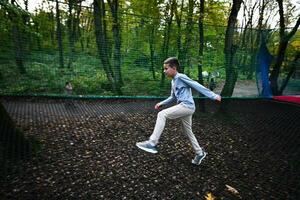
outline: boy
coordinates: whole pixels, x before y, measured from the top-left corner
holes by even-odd
[[[220,102],[221,100],[221,96],[214,93],[197,82],[192,80],[184,74],[178,73],[180,65],[178,59],[174,57],[170,57],[164,61],[164,72],[168,77],[172,78],[171,87],[171,95],[166,99],[160,102],[155,105],[155,109],[159,109],[162,105],[163,106],[172,102],[176,102],[177,104],[169,108],[163,110],[158,113],[156,124],[152,134],[148,141],[140,142],[136,143],[136,146],[145,151],[152,153],[157,153],[157,144],[165,126],[166,119],[181,119],[182,123],[182,128],[183,132],[187,135],[191,143],[196,154],[194,159],[192,161],[193,164],[199,165],[206,155],[206,152],[202,150],[195,136],[192,131],[192,116],[195,111],[195,105],[192,94],[191,87],[211,99]]]

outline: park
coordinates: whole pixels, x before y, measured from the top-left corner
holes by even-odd
[[[296,1],[234,0],[168,0],[164,1],[150,0],[47,0],[43,1],[21,0],[1,0],[0,6],[0,199],[203,199],[207,200],[226,199],[299,199],[300,195],[300,125],[300,30],[300,5]],[[182,103],[177,101],[158,109],[156,105],[170,96],[176,98],[178,88],[173,87],[174,77],[168,77],[163,62],[170,57],[176,57],[179,61],[178,73],[183,74],[221,97],[220,103],[191,87],[196,109],[192,117],[193,134],[207,154],[200,165],[193,165],[191,161],[194,156],[193,147],[184,133],[179,119],[167,119],[159,144],[157,154],[152,154],[137,148],[136,143],[149,138],[153,131],[159,112]]]

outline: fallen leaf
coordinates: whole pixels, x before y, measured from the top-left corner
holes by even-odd
[[[205,200],[215,200],[215,198],[212,194],[211,192],[208,192],[205,197]]]
[[[239,195],[238,189],[237,191],[234,187],[227,185],[226,186],[227,190],[232,193],[236,195]]]

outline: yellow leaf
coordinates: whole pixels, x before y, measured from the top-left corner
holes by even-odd
[[[211,194],[213,193],[208,192],[206,196],[205,197],[206,200],[215,200],[215,197]]]

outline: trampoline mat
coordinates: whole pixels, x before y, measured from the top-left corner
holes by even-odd
[[[243,100],[225,99],[221,105],[211,101],[205,100],[205,106],[206,112],[200,112],[198,107],[193,119],[193,131],[200,144],[208,154],[201,166],[195,166],[190,163],[194,155],[193,150],[186,136],[182,134],[180,120],[168,120],[158,147],[159,153],[153,155],[137,149],[134,143],[148,139],[152,132],[156,119],[157,111],[153,109],[157,100],[129,99],[103,99],[97,100],[30,98],[20,98],[2,97],[1,101],[16,124],[26,135],[35,137],[42,145],[41,153],[17,165],[19,173],[7,173],[7,181],[1,184],[0,191],[1,199],[183,199],[202,199],[210,193],[218,199],[295,199],[299,198],[300,140],[300,106],[282,103],[270,100]],[[237,191],[228,189],[228,185]]]

